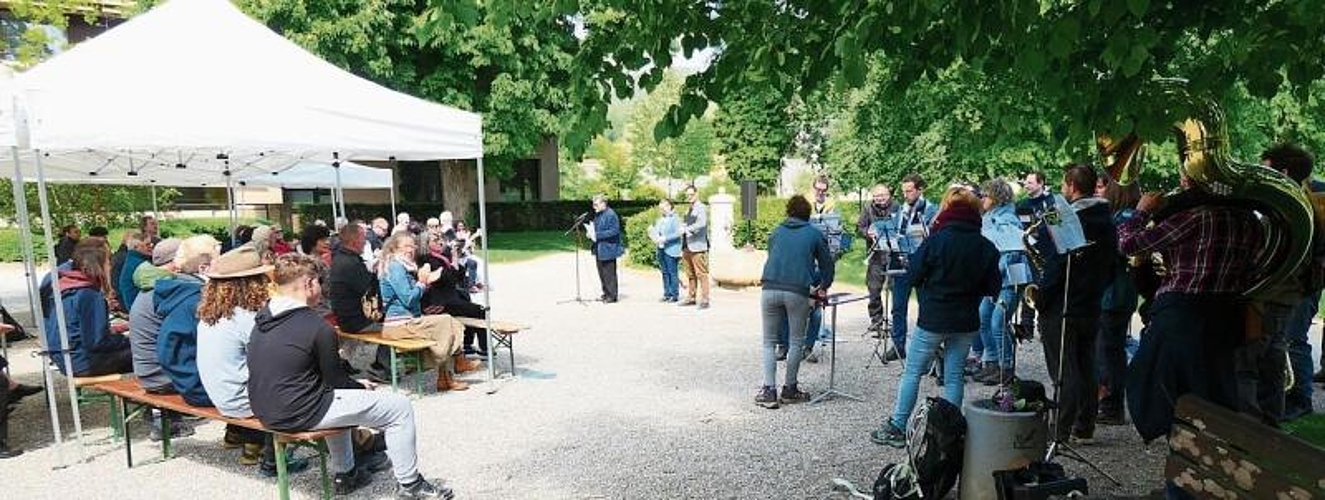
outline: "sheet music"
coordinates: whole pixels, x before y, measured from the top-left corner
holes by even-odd
[[[592,221],[583,224],[588,238],[592,241],[596,241],[596,232],[595,227]]]
[[[1054,195],[1053,199],[1054,203],[1050,210],[1044,213],[1045,225],[1055,246],[1057,253],[1064,254],[1083,247],[1087,245],[1080,220],[1071,206],[1062,195]]]

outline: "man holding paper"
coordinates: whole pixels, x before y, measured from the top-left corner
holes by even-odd
[[[618,289],[616,261],[624,252],[621,237],[621,224],[618,216],[607,204],[605,196],[597,194],[592,201],[595,215],[592,221],[586,225],[586,233],[593,242],[592,252],[596,259],[597,268],[603,293],[600,299],[605,303],[615,303],[618,299]]]
[[[899,240],[901,254],[909,256],[917,250],[929,233],[929,228],[938,212],[938,207],[923,198],[924,180],[917,174],[912,173],[903,178],[901,185],[905,203],[897,213],[895,227],[903,233]],[[907,323],[912,286],[908,273],[894,277],[891,317],[894,347],[885,355],[885,359],[891,361],[904,358],[906,351]]]

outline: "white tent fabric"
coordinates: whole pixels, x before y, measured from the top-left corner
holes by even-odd
[[[290,189],[306,189],[331,188],[335,187],[335,167],[325,163],[306,161],[297,164],[287,169],[274,171],[269,174],[256,174],[249,176],[241,176],[236,179],[241,186],[255,186],[278,187]],[[369,167],[349,162],[340,162],[340,187],[344,189],[393,189],[393,174],[392,170]]]
[[[96,150],[101,161],[109,155],[167,169],[181,162],[191,169],[224,170],[225,160],[235,164],[291,163],[300,160],[419,160],[473,158],[483,155],[480,116],[396,92],[344,71],[311,54],[240,12],[226,0],[171,0],[18,76],[12,83],[20,108],[26,108],[30,131],[29,149],[70,154]]]

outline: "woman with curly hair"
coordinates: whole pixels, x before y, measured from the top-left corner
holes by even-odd
[[[247,349],[257,314],[267,303],[270,295],[268,274],[273,266],[264,264],[258,251],[250,246],[241,246],[217,258],[210,266],[197,310],[198,327],[197,364],[202,383],[215,406],[223,416],[240,419],[253,417],[248,395]],[[277,472],[272,445],[267,438],[267,434],[235,426],[226,426],[226,445],[242,444],[241,465],[260,465],[260,473],[269,477],[275,477]],[[296,470],[307,467],[306,460],[293,465]]]

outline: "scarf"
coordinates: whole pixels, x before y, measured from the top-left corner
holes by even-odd
[[[952,223],[964,223],[969,224],[977,228],[981,227],[981,217],[979,211],[973,207],[962,204],[952,204],[946,209],[939,213],[935,220],[934,226],[931,232],[937,232]]]

